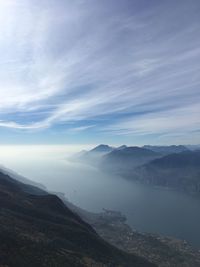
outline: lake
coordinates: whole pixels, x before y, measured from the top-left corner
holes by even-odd
[[[83,148],[80,146],[0,146],[0,163],[6,167],[11,169],[28,178],[45,185],[48,190],[61,192],[65,193],[68,200],[84,209],[96,212],[100,211],[104,208],[121,211],[127,218],[129,225],[141,232],[158,233],[167,236],[171,236],[183,239],[188,241],[193,245],[200,248],[200,198],[195,197],[182,193],[170,190],[137,184],[119,177],[106,174],[93,167],[68,160],[68,156]]]

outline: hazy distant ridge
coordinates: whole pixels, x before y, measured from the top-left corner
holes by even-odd
[[[158,146],[146,145],[142,147],[133,146],[132,148],[124,145],[119,147],[111,147],[107,145],[100,145],[91,150],[86,152],[81,155],[82,160],[94,164],[103,170],[106,171],[121,175],[122,177],[138,181],[149,184],[175,188],[178,190],[183,190],[187,192],[198,193],[200,192],[200,150],[198,150],[198,146],[192,146],[193,150],[191,151],[188,147],[182,145]]]

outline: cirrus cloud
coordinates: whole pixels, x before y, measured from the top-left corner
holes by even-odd
[[[44,129],[61,124],[65,124],[78,131],[94,129],[105,132],[138,135],[155,133],[160,134],[194,131],[199,130],[200,84],[200,33],[198,12],[200,8],[199,2],[194,0],[190,2],[184,1],[175,3],[171,1],[160,3],[154,1],[150,4],[146,1],[110,1],[109,5],[106,1],[41,1],[35,1],[31,0],[18,2],[10,0],[0,2],[0,127],[25,130]],[[107,121],[104,125],[101,118]]]

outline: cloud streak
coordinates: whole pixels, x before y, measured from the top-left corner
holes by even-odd
[[[64,124],[76,132],[90,130],[103,131],[117,134],[146,135],[154,133],[160,135],[199,130],[200,86],[200,33],[198,12],[200,8],[199,1],[185,1],[174,3],[170,1],[159,3],[153,2],[149,7],[145,1],[110,1],[109,5],[106,1],[50,1],[36,1],[28,0],[17,4],[13,1],[0,1],[0,92],[0,126],[12,129],[27,130],[46,129],[60,124]],[[102,118],[107,122],[102,124]]]

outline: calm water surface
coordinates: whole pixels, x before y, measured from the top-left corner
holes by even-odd
[[[69,200],[75,204],[90,211],[100,211],[104,208],[118,210],[127,216],[128,222],[135,229],[145,232],[158,233],[187,240],[195,246],[200,247],[200,199],[181,193],[173,191],[136,184],[118,177],[106,174],[92,167],[67,160],[67,156],[74,151],[68,147],[50,147],[46,146],[28,147],[5,147],[0,147],[0,163],[24,176],[37,182],[43,183],[49,190],[55,191],[64,192]]]

